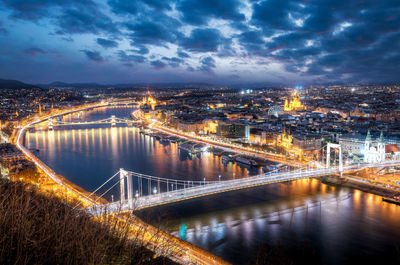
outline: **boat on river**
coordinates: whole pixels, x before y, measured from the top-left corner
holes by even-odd
[[[251,159],[249,159],[242,157],[238,156],[240,157],[236,157],[235,160],[236,162],[240,162],[240,163],[252,166],[257,166],[258,164],[255,160]]]
[[[396,195],[398,196],[388,197],[382,197],[382,201],[383,201],[391,203],[398,205],[400,205],[400,195]]]

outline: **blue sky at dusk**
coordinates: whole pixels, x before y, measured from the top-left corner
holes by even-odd
[[[133,82],[204,82],[226,84],[268,82],[293,85],[298,84],[344,82],[399,82],[400,70],[400,0],[315,0],[303,1],[263,0],[259,1],[221,0],[110,0],[106,1],[78,0],[2,0],[0,6],[0,78],[14,79],[34,83],[45,83],[54,81],[75,82],[122,83]]]

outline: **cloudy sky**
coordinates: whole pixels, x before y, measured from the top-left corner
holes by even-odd
[[[281,0],[57,0],[1,0],[0,8],[0,78],[16,79],[35,83],[58,81],[74,82],[124,83],[129,82],[186,82],[190,81],[226,84],[269,82],[294,85],[301,84],[343,82],[389,82],[400,81],[400,0],[305,0],[301,1]]]

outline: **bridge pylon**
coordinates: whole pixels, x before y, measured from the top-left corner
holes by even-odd
[[[52,131],[53,129],[54,122],[53,119],[49,119],[48,122],[48,130]]]
[[[132,178],[131,174],[127,171],[121,168],[120,168],[119,172],[120,178],[120,197],[121,195],[120,201],[123,203],[127,201],[128,201],[129,206],[132,207],[133,199],[133,195]],[[125,187],[125,183],[126,185],[126,190]]]
[[[326,168],[330,168],[330,162],[331,148],[339,151],[339,170],[341,175],[342,175],[343,169],[343,163],[342,148],[340,144],[328,143],[327,146],[327,151],[326,164]]]
[[[115,127],[116,125],[116,117],[117,116],[113,115],[111,117],[111,127]]]

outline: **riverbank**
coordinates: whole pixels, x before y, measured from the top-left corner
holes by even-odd
[[[325,177],[320,177],[321,182],[325,184],[337,186],[341,186],[359,190],[364,192],[371,193],[375,195],[386,197],[392,197],[398,194],[399,192],[394,190],[375,185],[364,182],[358,181],[348,176],[344,176],[344,178],[340,178],[339,176],[327,176]]]
[[[250,157],[257,158],[283,164],[290,166],[299,167],[303,167],[313,163],[306,161],[300,161],[291,159],[283,155],[267,153],[262,151],[254,150],[250,150],[244,147],[235,145],[234,143],[225,143],[211,139],[207,139],[202,137],[191,135],[187,133],[181,132],[169,127],[167,127],[158,121],[154,121],[153,123],[148,125],[148,127],[162,133],[172,136],[191,141],[196,143],[208,145],[214,147],[223,149],[227,151],[239,154],[243,154]],[[146,123],[146,119],[141,115],[139,110],[133,113],[133,117]]]

